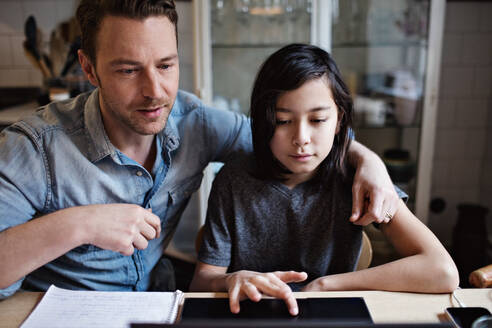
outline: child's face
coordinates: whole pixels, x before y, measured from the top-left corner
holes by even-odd
[[[273,155],[287,168],[293,173],[287,175],[286,185],[291,188],[298,184],[308,180],[315,174],[319,165],[328,155],[332,147],[334,137],[338,130],[338,111],[327,79],[323,77],[308,81],[297,89],[285,93],[278,98],[276,106],[276,115],[277,125],[270,144]]]

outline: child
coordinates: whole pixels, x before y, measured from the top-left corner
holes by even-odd
[[[231,312],[239,313],[239,300],[246,298],[259,302],[263,294],[284,299],[292,316],[298,313],[297,304],[288,283],[295,288],[300,285],[302,291],[359,290],[369,289],[437,293],[453,291],[458,285],[457,270],[450,256],[432,232],[413,215],[401,199],[395,215],[389,223],[380,225],[380,229],[402,256],[399,260],[368,269],[354,272],[360,251],[362,232],[361,227],[348,222],[352,206],[351,188],[354,172],[346,163],[345,155],[350,142],[349,129],[351,125],[353,106],[349,93],[331,56],[322,49],[310,45],[292,44],[277,51],[266,60],[257,76],[251,98],[251,118],[254,152],[254,157],[226,164],[215,179],[209,201],[203,241],[199,254],[199,260],[190,289],[205,291],[229,291]]]

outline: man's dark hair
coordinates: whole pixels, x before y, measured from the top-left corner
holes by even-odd
[[[327,83],[331,90],[336,105],[338,109],[338,116],[339,132],[335,136],[332,148],[328,156],[320,165],[319,174],[323,175],[333,168],[345,176],[345,158],[351,139],[349,130],[352,124],[353,102],[348,89],[342,78],[334,60],[327,52],[315,46],[302,44],[291,44],[280,49],[271,55],[262,65],[257,75],[252,92],[250,110],[254,153],[257,165],[257,177],[264,179],[276,179],[283,180],[283,174],[292,173],[275,158],[270,147],[270,142],[274,134],[276,126],[276,106],[278,98],[287,91],[295,90],[308,81],[318,79],[326,79]]]
[[[175,4],[173,0],[82,0],[77,9],[76,15],[81,31],[81,48],[93,64],[96,65],[96,39],[103,19],[107,16],[117,16],[140,20],[153,16],[166,16],[175,27],[176,38],[177,40],[177,26],[178,16],[176,10]]]

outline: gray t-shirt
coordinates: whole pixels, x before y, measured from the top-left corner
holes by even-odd
[[[332,173],[322,180],[316,178],[298,185],[291,190],[279,181],[267,181],[254,178],[253,158],[249,157],[227,163],[221,170],[214,181],[209,201],[203,241],[199,253],[199,260],[205,263],[228,268],[228,272],[247,270],[263,272],[295,270],[308,272],[308,278],[305,283],[325,275],[354,271],[361,250],[362,227],[349,222],[352,208],[352,194],[353,170],[349,170],[345,180],[340,174]],[[397,189],[401,197],[407,197],[404,193]]]
[[[345,272],[354,270],[360,252],[362,228],[349,222],[352,206],[352,175],[344,182],[339,175],[332,174],[323,181],[313,179],[297,186],[292,191],[279,181],[272,181],[259,180],[253,176],[253,158],[245,158],[225,164],[215,179],[209,201],[203,241],[199,254],[199,261],[212,265],[228,267],[228,273],[240,270],[251,270],[261,272],[296,270],[308,272],[308,280],[312,280],[324,275]]]

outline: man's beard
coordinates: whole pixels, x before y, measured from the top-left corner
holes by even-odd
[[[138,118],[138,113],[124,111],[122,112],[117,109],[123,106],[119,102],[112,101],[105,96],[103,87],[101,89],[102,97],[101,97],[108,114],[110,114],[112,119],[119,121],[121,125],[125,126],[129,129],[141,135],[154,135],[160,132],[164,129],[167,122],[167,119],[170,113],[172,105],[170,101],[166,101],[163,99],[145,101],[144,103],[136,105],[131,105],[131,109],[140,110],[161,108],[162,112],[157,118],[151,119],[147,119],[143,117],[139,120],[126,115],[124,114],[134,115]]]
[[[129,117],[124,115],[125,111],[122,113],[116,109],[123,106],[116,101],[107,101],[112,98],[105,96],[105,89],[102,85],[101,80],[96,72],[95,76],[98,82],[100,95],[101,99],[112,118],[117,120],[120,124],[137,133],[141,135],[154,135],[162,131],[166,126],[168,117],[171,111],[173,104],[173,100],[159,99],[153,99],[146,101],[142,104],[138,104],[138,106],[131,106],[137,109],[147,109],[160,107],[164,111],[161,115],[153,121],[159,125],[154,127],[150,127],[151,129],[144,129],[149,126],[149,122],[143,122],[143,126]],[[162,121],[160,125],[159,120]]]

